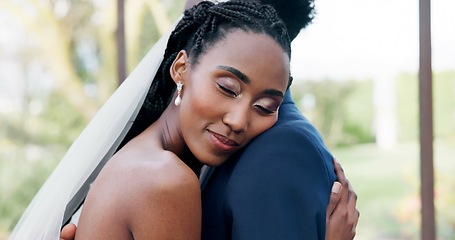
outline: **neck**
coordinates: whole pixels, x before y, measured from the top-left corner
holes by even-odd
[[[179,120],[178,112],[178,108],[174,104],[170,103],[169,105],[162,114],[159,118],[152,126],[157,130],[158,136],[164,150],[170,151],[180,157],[186,148],[186,144],[184,141],[181,131]]]
[[[160,117],[152,126],[155,129],[160,142],[164,150],[170,151],[177,155],[181,160],[197,174],[198,174],[202,166],[202,165],[193,155],[187,147],[181,132],[180,122],[179,121],[178,108],[171,102]]]

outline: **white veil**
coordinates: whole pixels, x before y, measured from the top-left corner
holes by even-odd
[[[122,84],[102,107],[88,125],[74,142],[64,157],[29,205],[11,234],[10,239],[18,240],[31,239],[59,239],[60,232],[66,207],[69,202],[81,188],[92,173],[102,161],[110,158],[130,128],[143,102],[156,73],[162,61],[168,38],[169,33],[160,39],[148,53],[131,74]]]

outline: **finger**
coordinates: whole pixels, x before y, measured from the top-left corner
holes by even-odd
[[[354,214],[354,218],[353,222],[354,220],[352,231],[354,234],[355,236],[356,232],[356,228],[359,220],[360,214],[358,210],[356,209]]]
[[[346,177],[343,169],[340,163],[334,158],[333,157],[333,162],[336,175],[339,182],[343,183],[346,179]]]
[[[340,193],[341,200],[339,203],[344,210],[347,206],[348,199],[349,193],[348,188],[349,190],[349,184],[347,180],[343,169],[340,163],[334,158],[333,161],[336,175],[338,180],[342,185],[342,190]]]
[[[347,180],[349,192],[348,201],[347,206],[349,211],[352,212],[355,210],[356,210],[356,205],[357,199],[358,197],[349,181],[350,180]]]
[[[342,189],[342,185],[338,182],[334,182],[333,186],[332,187],[329,202],[327,209],[326,216],[328,219],[332,214],[339,202],[341,197],[341,194],[339,194]]]
[[[75,237],[76,230],[76,226],[73,224],[68,224],[64,226],[60,234],[60,240],[73,240]]]

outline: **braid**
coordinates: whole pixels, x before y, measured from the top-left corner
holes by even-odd
[[[290,57],[291,53],[290,46],[290,41],[285,26],[278,17],[275,11],[272,7],[253,2],[231,1],[216,4],[205,1],[185,11],[184,15],[171,34],[165,52],[163,61],[154,79],[143,104],[130,130],[119,147],[120,148],[130,140],[144,130],[151,124],[159,118],[169,103],[175,90],[175,84],[171,78],[169,70],[173,62],[179,51],[186,50],[192,61],[193,66],[197,64],[200,56],[216,43],[225,37],[227,33],[239,29],[249,32],[266,34],[276,41]]]

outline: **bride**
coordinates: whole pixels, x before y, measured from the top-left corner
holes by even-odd
[[[100,162],[109,159],[92,185],[85,201],[76,236],[85,239],[128,239],[153,238],[200,239],[201,221],[200,191],[197,174],[202,165],[217,166],[222,163],[256,136],[270,128],[277,120],[279,107],[290,82],[290,41],[283,24],[278,18],[272,8],[249,2],[233,2],[217,3],[203,2],[188,10],[170,35],[162,63],[156,57],[165,40],[159,43],[105,105],[72,146],[62,161],[34,199],[13,232],[12,239],[58,239],[66,205],[81,187]]]

